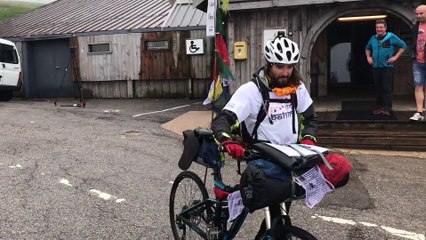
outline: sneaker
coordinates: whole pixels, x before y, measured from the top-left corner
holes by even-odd
[[[386,109],[383,109],[381,113],[380,114],[384,116],[390,116],[390,111]]]
[[[384,109],[385,108],[379,108],[371,112],[375,115],[379,115],[383,113]]]
[[[420,121],[424,120],[424,117],[421,113],[417,112],[410,118],[410,120],[415,121]]]

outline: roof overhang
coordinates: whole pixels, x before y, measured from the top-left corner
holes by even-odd
[[[193,6],[194,6],[198,9],[204,12],[207,12],[207,0],[192,0],[193,4]]]
[[[277,7],[290,7],[306,5],[315,5],[335,3],[355,2],[366,1],[364,0],[230,0],[229,7],[229,11],[242,10],[246,10],[259,9]],[[193,0],[194,2],[197,1],[203,1],[201,0]],[[204,0],[204,1],[207,6],[207,0]]]

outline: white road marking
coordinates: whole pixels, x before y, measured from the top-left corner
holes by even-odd
[[[358,222],[361,224],[368,227],[379,227],[377,226],[379,225],[370,223],[364,222]]]
[[[131,116],[134,118],[146,115],[157,113],[169,111],[178,109],[188,107],[192,105],[201,103],[203,102],[197,102],[195,103],[184,105],[179,106],[171,108],[161,110],[150,112],[138,114]]]
[[[61,179],[60,182],[61,183],[65,185],[73,187],[72,186],[74,185],[70,184],[69,180],[65,179]]]
[[[100,190],[91,189],[90,192],[97,194],[99,195],[97,196],[105,200],[109,200],[112,196],[112,195],[99,191]]]
[[[390,233],[394,235],[408,239],[417,240],[425,240],[425,236],[424,235],[411,232],[410,232],[403,230],[393,228],[384,226],[381,226],[381,228]]]
[[[107,113],[118,113],[121,111],[118,109],[106,109],[102,112]]]
[[[325,221],[339,223],[339,224],[343,224],[356,225],[356,222],[352,220],[348,220],[340,218],[330,217],[316,215],[311,218],[320,218]]]
[[[16,168],[22,168],[22,165],[18,164],[14,165],[15,166],[12,165],[8,167],[11,168],[13,169]]]
[[[150,112],[144,113],[133,115],[133,118],[142,116],[156,113],[164,112],[178,109],[186,107],[188,107],[191,105],[181,105],[183,106],[179,106],[171,108],[161,110],[157,111]]]
[[[117,203],[120,203],[126,201],[124,198],[119,198],[110,194],[102,192],[98,190],[94,189],[90,189],[90,192],[105,200],[113,200]],[[74,185],[70,184],[69,180],[65,179],[61,179],[60,182],[60,183],[71,187]]]
[[[121,198],[119,198],[110,194],[106,193],[100,191],[95,189],[91,189],[90,192],[94,194],[98,195],[98,197],[103,199],[106,200],[113,200],[117,203],[120,203],[125,201],[125,199]]]
[[[408,239],[415,240],[425,240],[425,235],[421,234],[393,228],[384,226],[381,226],[382,229],[388,232],[393,235]],[[342,224],[347,224],[352,225],[361,224],[370,227],[380,227],[376,224],[364,222],[356,222],[352,220],[348,220],[340,218],[322,216],[315,214],[315,215],[310,218],[316,219],[318,218],[325,221],[337,223]]]

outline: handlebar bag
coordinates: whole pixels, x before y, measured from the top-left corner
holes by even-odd
[[[253,149],[257,150],[264,157],[284,168],[293,170],[302,170],[297,172],[299,174],[305,172],[316,165],[322,161],[322,158],[317,154],[319,153],[310,150],[297,144],[292,144],[287,146],[283,146],[264,142],[260,142],[253,145]],[[319,147],[313,146],[309,146],[309,148],[314,148],[318,150],[322,155],[328,153],[327,149]]]
[[[250,212],[272,205],[281,203],[293,195],[293,185],[297,186],[292,183],[292,176],[290,171],[270,161],[262,159],[249,161],[246,168],[241,175],[240,184],[240,190],[244,206],[248,208]],[[297,195],[304,195],[304,190],[300,187],[294,190]]]
[[[199,147],[200,149],[200,142],[197,136],[196,137],[193,130],[186,130],[184,131],[183,132],[183,138],[184,136],[183,143],[184,147],[183,152],[180,159],[179,158],[178,166],[183,170],[187,170],[190,166],[192,162],[193,161],[197,158]]]
[[[183,152],[179,161],[178,166],[183,170],[187,170],[190,166],[193,161],[198,163],[207,167],[216,168],[221,166],[220,158],[220,154],[217,146],[213,139],[213,135],[200,135],[195,134],[194,130],[186,130],[182,132],[184,137],[183,143],[184,147]]]

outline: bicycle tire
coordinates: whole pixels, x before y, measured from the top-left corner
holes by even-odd
[[[184,171],[179,174],[176,178],[172,186],[169,203],[169,207],[170,221],[174,238],[175,240],[182,239],[204,239],[194,231],[188,226],[183,223],[178,219],[177,220],[177,215],[183,210],[208,198],[207,189],[198,175],[190,171]],[[206,212],[196,215],[188,216],[188,218],[195,222],[201,221],[195,224],[206,224],[203,226],[198,226],[206,230],[208,224],[202,220],[211,217],[209,216],[200,216],[203,214],[210,214]],[[182,197],[185,199],[177,199],[177,197]],[[181,189],[184,193],[180,194]],[[180,203],[182,205],[175,206]]]
[[[317,238],[307,231],[301,228],[295,226],[289,225],[282,225],[275,231],[276,235],[272,238],[275,240],[318,240]]]

